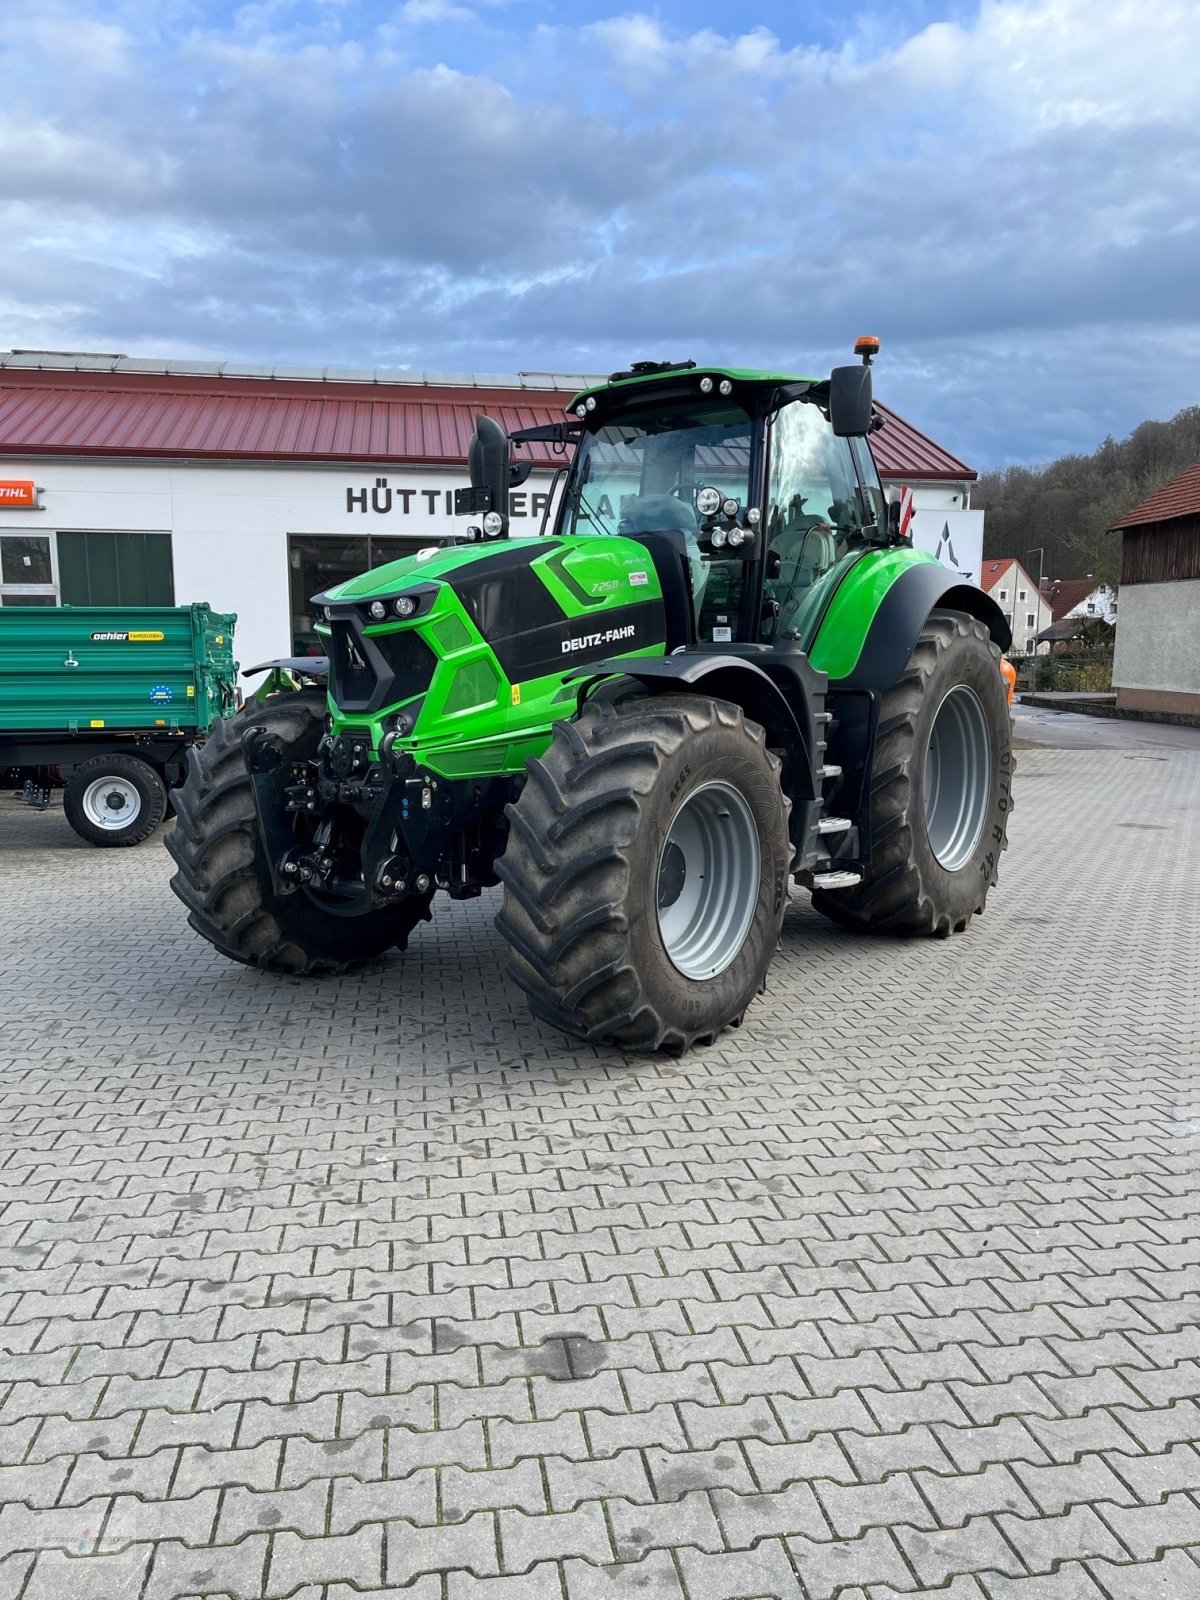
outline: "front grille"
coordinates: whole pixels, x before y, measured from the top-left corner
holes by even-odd
[[[423,694],[428,689],[438,658],[413,628],[373,637],[365,636],[355,618],[334,618],[330,624],[330,692],[335,704],[344,710],[370,713]]]
[[[378,680],[370,662],[368,649],[362,636],[350,620],[333,620],[331,624],[330,663],[329,685],[335,703],[346,708],[365,709],[365,703],[371,699]]]

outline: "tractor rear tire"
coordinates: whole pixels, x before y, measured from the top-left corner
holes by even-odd
[[[69,825],[84,840],[99,847],[126,847],[141,844],[160,826],[167,809],[167,790],[158,772],[142,759],[121,754],[94,757],[78,765],[66,780],[63,797],[64,812]]]
[[[403,949],[416,923],[430,920],[431,893],[407,898],[397,907],[344,917],[324,908],[302,889],[285,896],[275,893],[258,826],[251,782],[240,738],[250,726],[265,726],[282,744],[288,763],[310,759],[320,739],[327,698],[322,690],[277,695],[216,725],[204,747],[190,751],[188,778],[173,794],[177,825],[165,841],[177,867],[170,886],[188,909],[190,926],[232,960],[267,970],[295,974],[340,972],[395,947]]]
[[[866,880],[849,890],[813,892],[812,905],[828,919],[853,930],[944,937],[964,930],[983,907],[997,877],[1000,854],[1006,849],[1014,764],[1005,682],[999,669],[1000,652],[982,623],[961,612],[934,610],[922,631],[904,673],[883,698],[870,781],[870,864]]]
[[[511,835],[497,870],[506,890],[496,925],[511,947],[511,972],[537,1017],[574,1036],[632,1051],[684,1050],[741,1021],[776,951],[787,899],[791,850],[779,760],[766,749],[763,731],[731,703],[685,694],[588,705],[577,721],[558,723],[544,757],[527,762],[528,778],[518,799],[507,808]]]

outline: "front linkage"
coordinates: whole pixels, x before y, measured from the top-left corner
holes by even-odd
[[[436,776],[420,766],[411,751],[395,749],[396,733],[382,737],[378,761],[372,761],[367,733],[324,734],[312,761],[290,762],[280,741],[266,728],[251,726],[241,738],[257,815],[276,894],[287,895],[306,887],[332,902],[343,902],[346,913],[392,907],[407,896],[440,888],[456,899],[473,898],[499,881],[493,867],[508,837],[503,808],[522,786],[513,776],[459,780]]]

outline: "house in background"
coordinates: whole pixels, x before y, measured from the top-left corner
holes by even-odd
[[[1011,654],[1030,654],[1039,649],[1038,636],[1054,620],[1050,604],[1019,561],[1014,558],[1001,558],[982,562],[981,586],[999,606],[1012,630]]]
[[[1113,682],[1117,692],[1117,710],[1200,721],[1200,462],[1131,510],[1111,526],[1122,533],[1120,608],[1115,647]]]
[[[1117,588],[1104,582],[1097,584],[1090,573],[1085,578],[1044,582],[1041,591],[1050,605],[1054,623],[1069,619],[1099,619],[1115,625],[1117,613]]]

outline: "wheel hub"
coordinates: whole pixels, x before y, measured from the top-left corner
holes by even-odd
[[[761,869],[761,852],[753,813],[739,790],[724,781],[713,781],[694,790],[675,813],[659,856],[656,883],[656,900],[660,935],[668,958],[684,976],[699,982],[716,976],[733,962],[747,938],[758,899]]]
[[[924,798],[927,835],[935,859],[948,872],[959,871],[971,861],[984,830],[990,806],[992,770],[991,744],[986,714],[974,691],[961,683],[950,690],[939,705],[931,727],[924,774]]]
[[[98,828],[113,831],[127,826],[140,815],[141,801],[136,785],[125,779],[111,776],[96,779],[85,789],[82,799],[82,809],[88,821]]]

